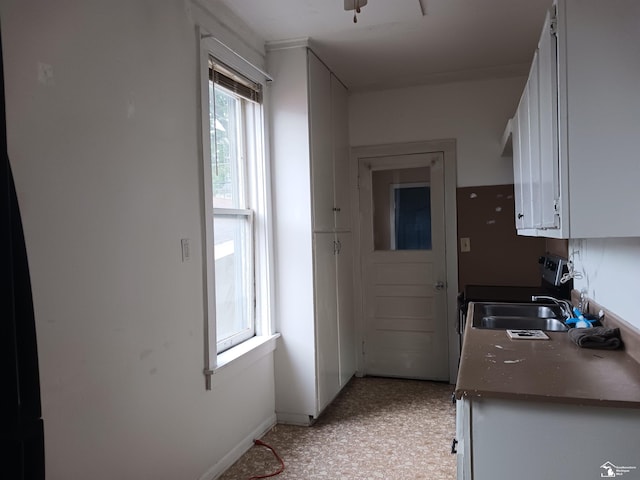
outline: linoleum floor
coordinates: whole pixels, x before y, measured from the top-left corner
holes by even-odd
[[[451,480],[456,479],[456,456],[451,454],[451,444],[455,434],[455,407],[451,401],[453,386],[442,383],[412,380],[366,377],[353,379],[313,425],[306,427],[278,424],[261,439],[275,449],[286,463],[284,472],[272,478],[279,480],[352,480],[377,479],[400,480],[408,479]],[[255,445],[221,476],[220,480],[244,480],[276,471],[280,465],[268,449]]]

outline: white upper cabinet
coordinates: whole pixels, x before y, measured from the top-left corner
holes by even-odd
[[[559,187],[558,152],[557,146],[558,138],[558,129],[557,112],[558,107],[557,58],[556,23],[551,12],[547,12],[536,56],[536,60],[538,79],[538,115],[539,121],[538,134],[540,161],[540,166],[538,180],[539,201],[537,205],[539,209],[537,228],[550,228],[557,229],[559,225],[559,216],[556,210],[560,195]]]
[[[313,223],[315,232],[351,231],[350,224],[349,161],[347,89],[313,52],[309,51],[308,56],[309,80],[309,114],[310,128],[313,133],[311,137],[311,156],[313,188]]]
[[[551,14],[548,12],[539,46],[534,55],[528,79],[519,104],[515,119],[511,123],[516,125],[514,132],[518,137],[514,142],[519,146],[514,151],[514,177],[516,204],[516,227],[522,234],[535,234],[537,229],[557,228],[559,224],[559,216],[556,211],[558,200],[557,184],[558,184],[557,154],[553,154],[558,135],[553,133],[557,126],[553,112],[557,110],[557,82],[553,81],[556,70],[551,59],[555,62],[555,37],[553,30]]]
[[[515,143],[518,149],[514,149],[514,182],[516,205],[516,225],[519,230],[535,228],[533,205],[534,205],[534,171],[539,171],[538,126],[536,120],[538,116],[537,111],[537,93],[533,87],[537,87],[537,72],[535,61],[518,106],[515,122],[517,126],[514,135],[518,135]]]
[[[333,73],[331,77],[332,109],[331,119],[333,136],[333,146],[334,188],[334,203],[333,207],[336,232],[351,231],[350,213],[351,215],[349,181],[349,147],[348,112],[348,90]]]
[[[587,238],[640,236],[640,217],[635,210],[640,202],[640,158],[636,141],[640,136],[640,59],[637,46],[640,42],[640,3],[635,0],[558,0],[547,15],[528,80],[512,124],[514,173],[516,199],[516,227],[520,234],[564,238]]]

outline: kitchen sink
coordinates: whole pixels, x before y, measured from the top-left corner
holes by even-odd
[[[562,317],[563,314],[561,309],[558,305],[527,304],[515,304],[503,303],[505,304],[495,303],[492,304],[488,303],[483,305],[483,315],[500,317],[504,316],[509,317],[526,317],[553,318]]]
[[[514,329],[533,330],[556,331],[564,331],[568,330],[564,323],[556,318],[519,317],[515,316],[488,316],[482,317],[479,328],[494,329]]]
[[[553,304],[538,304],[486,303],[478,302],[474,304],[472,326],[476,328],[487,329],[519,329],[553,331],[567,331],[568,327],[564,324],[565,316],[560,306]]]

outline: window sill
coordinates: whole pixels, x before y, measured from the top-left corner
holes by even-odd
[[[274,351],[276,347],[276,341],[280,336],[280,332],[272,335],[256,336],[218,355],[217,354],[216,365],[209,375],[207,375],[207,389],[224,382],[228,379],[234,377],[260,359]]]

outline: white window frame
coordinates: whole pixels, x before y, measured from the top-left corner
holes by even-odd
[[[258,358],[274,350],[276,338],[280,335],[274,333],[272,296],[273,286],[273,252],[271,218],[270,175],[266,141],[266,127],[265,123],[267,103],[263,101],[260,115],[244,116],[249,128],[254,128],[259,121],[255,140],[258,145],[251,143],[244,146],[260,152],[260,161],[247,163],[247,176],[251,179],[248,193],[252,212],[254,255],[255,335],[221,353],[217,353],[215,298],[215,276],[214,231],[213,222],[214,216],[212,182],[209,107],[209,60],[210,56],[251,80],[262,85],[264,93],[268,76],[211,35],[197,27],[197,33],[200,39],[199,56],[201,139],[202,184],[203,224],[203,235],[205,298],[205,366],[206,387],[209,391],[213,385],[213,376],[224,377],[223,372],[233,373],[245,368]]]
[[[231,336],[223,339],[216,338],[216,350],[218,354],[223,352],[255,336],[256,332],[256,306],[255,271],[254,264],[260,258],[255,252],[255,238],[257,234],[254,228],[254,212],[261,208],[253,191],[260,180],[253,165],[264,162],[264,152],[260,145],[261,134],[264,127],[262,120],[262,104],[256,104],[215,83],[213,79],[209,78],[209,86],[213,82],[213,92],[218,88],[231,97],[235,97],[238,103],[234,117],[237,121],[234,126],[240,125],[234,137],[238,142],[234,150],[233,160],[236,174],[232,176],[238,179],[239,183],[233,185],[233,198],[240,204],[236,207],[230,208],[224,208],[213,206],[212,213],[214,220],[214,232],[215,236],[215,220],[225,218],[243,218],[248,224],[247,229],[249,236],[241,246],[246,248],[248,255],[242,257],[249,259],[248,269],[242,272],[242,284],[243,292],[247,293],[243,308],[248,314],[248,325]],[[213,174],[210,157],[207,165],[213,179]],[[214,247],[214,264],[220,254]],[[214,65],[220,63],[216,58],[210,58]],[[208,197],[205,201],[206,207],[211,207]],[[217,128],[210,125],[210,130],[217,132]],[[219,312],[215,310],[216,322]],[[211,246],[212,241],[207,241],[207,246]],[[257,138],[258,142],[251,143]],[[209,111],[209,120],[212,113]],[[212,147],[210,142],[210,152]]]

